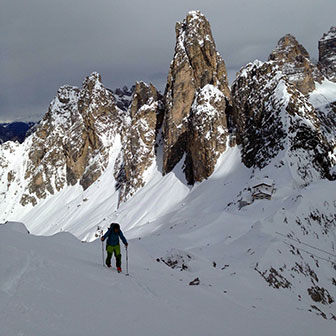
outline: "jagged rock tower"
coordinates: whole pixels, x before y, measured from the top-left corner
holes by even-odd
[[[313,90],[315,86],[313,78],[323,78],[317,68],[310,62],[308,54],[303,47],[299,45],[295,38],[290,35],[286,35],[279,42],[276,48],[271,54],[268,62],[255,61],[242,68],[232,86],[232,95],[235,108],[234,119],[237,137],[237,142],[241,145],[242,161],[248,167],[264,168],[272,162],[279,168],[285,165],[291,172],[296,182],[304,184],[322,177],[333,178],[330,174],[330,169],[333,163],[329,155],[332,151],[327,134],[320,129],[326,129],[315,108],[310,104],[307,94]],[[277,156],[277,160],[272,160]]]
[[[322,38],[320,39],[318,44],[319,52],[319,63],[318,65],[322,73],[331,81],[336,82],[336,26],[330,28],[328,33],[324,34]]]
[[[101,82],[101,76],[97,73],[93,73],[84,80],[82,89],[70,86],[63,86],[58,90],[57,95],[51,103],[48,111],[30,140],[26,168],[24,177],[28,182],[27,190],[23,193],[21,204],[31,203],[36,204],[37,200],[62,189],[66,185],[75,185],[78,181],[84,189],[88,188],[93,182],[97,180],[109,163],[109,149],[113,144],[112,140],[121,124],[121,110],[116,106],[114,97],[111,91],[106,89]]]
[[[225,150],[228,136],[226,111],[231,107],[231,98],[229,90],[225,65],[223,60],[217,51],[209,24],[204,15],[197,10],[189,13],[184,21],[176,23],[176,39],[175,54],[169,70],[167,86],[165,92],[165,102],[166,106],[163,127],[164,150],[163,159],[163,173],[169,173],[183,157],[184,159],[184,169],[187,180],[190,184],[205,179],[210,176],[214,169],[218,156]]]
[[[288,77],[289,81],[295,85],[303,94],[307,94],[315,89],[315,81],[321,82],[322,78],[322,74],[318,70],[316,66],[311,62],[309,54],[305,48],[300,44],[298,42],[294,36],[287,34],[279,40],[278,44],[269,56],[269,60],[274,62],[278,65],[280,70]]]
[[[116,188],[119,190],[119,201],[125,201],[135,193],[140,188],[145,184],[144,174],[151,165],[155,163],[156,157],[155,148],[158,132],[162,125],[163,113],[163,107],[162,96],[152,84],[149,85],[143,82],[137,82],[135,86],[130,105],[123,123],[122,132],[122,149],[115,166],[115,178],[117,182]]]

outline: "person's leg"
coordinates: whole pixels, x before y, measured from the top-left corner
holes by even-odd
[[[120,245],[115,245],[114,248],[114,252],[116,260],[116,266],[117,268],[121,268],[121,258]]]
[[[111,267],[111,260],[113,253],[113,251],[112,246],[108,246],[107,248],[107,252],[106,265],[109,267]]]

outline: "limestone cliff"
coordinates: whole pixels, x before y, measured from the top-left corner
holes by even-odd
[[[145,184],[146,180],[144,174],[155,162],[156,158],[155,146],[159,129],[161,128],[163,116],[163,107],[162,96],[152,84],[148,85],[143,82],[137,82],[135,86],[130,105],[122,129],[122,149],[116,164],[115,171],[115,175],[117,183],[116,188],[120,190],[119,201],[125,201],[130,197],[141,187]]]
[[[209,24],[204,15],[197,11],[189,13],[184,21],[176,23],[176,39],[175,54],[169,70],[167,86],[165,92],[165,102],[166,106],[163,127],[164,150],[163,165],[163,172],[168,174],[185,155],[185,171],[188,182],[192,184],[196,181],[201,181],[209,176],[213,170],[219,154],[225,149],[223,134],[227,133],[226,111],[231,101],[225,65],[223,60],[217,51]],[[211,106],[212,116],[206,116],[206,106]],[[216,143],[218,137],[220,144]]]
[[[48,111],[30,140],[31,144],[29,148],[27,165],[24,177],[28,182],[28,187],[21,200],[22,205],[28,202],[35,204],[37,200],[62,189],[66,185],[74,185],[79,182],[85,190],[99,177],[109,161],[109,148],[113,145],[109,142],[120,126],[120,111],[116,106],[112,93],[103,86],[99,73],[94,73],[86,78],[81,89],[69,86],[63,86],[58,90],[57,95],[51,103]]]
[[[310,60],[309,52],[296,40],[294,36],[287,34],[279,40],[278,44],[269,56],[269,60],[274,62],[288,79],[292,83],[304,94],[307,94],[315,89],[315,81],[322,81],[322,75],[314,64]]]

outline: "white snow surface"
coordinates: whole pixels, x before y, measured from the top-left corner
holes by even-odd
[[[331,217],[336,211],[335,182],[323,181],[299,189],[289,183],[289,176],[286,170],[251,171],[241,164],[239,148],[229,148],[219,159],[214,174],[206,181],[189,188],[173,172],[162,177],[160,171],[153,171],[149,182],[117,210],[118,195],[113,190],[114,181],[111,167],[84,193],[79,186],[66,188],[58,194],[43,201],[29,211],[15,215],[29,228],[30,235],[19,224],[10,222],[0,226],[0,313],[1,335],[51,336],[66,335],[171,335],[282,335],[335,335],[335,321],[329,319],[336,314],[335,304],[325,305],[313,302],[306,292],[311,280],[303,275],[286,277],[294,284],[291,288],[271,288],[256,270],[262,271],[287,264],[287,273],[301,259],[288,251],[290,243],[298,249],[312,268],[318,259],[319,285],[327,288],[332,298],[336,297],[335,287],[328,283],[336,275],[331,263],[335,261],[335,226],[331,223],[329,234],[322,235],[323,227],[312,222],[306,233],[295,221],[297,217],[304,218],[315,208]],[[103,267],[102,244],[95,236],[101,227],[105,232],[111,221],[118,221],[129,242],[129,277]],[[248,186],[251,177],[262,179],[265,173],[273,179],[277,190],[271,201],[260,200],[240,210],[228,204],[237,201],[237,193]],[[328,319],[323,319],[312,305],[323,311]],[[189,286],[196,277],[201,281],[199,285]],[[289,240],[288,232],[301,242]],[[175,261],[175,268],[168,267],[169,260]],[[125,251],[123,247],[123,268],[125,272]],[[326,250],[329,254],[313,249]],[[311,259],[310,254],[318,255]]]
[[[325,78],[321,84],[320,85],[317,81],[315,84],[317,88],[310,94],[309,101],[314,107],[323,110],[323,106],[324,107],[329,104],[336,101],[336,83],[330,81],[326,79]]]

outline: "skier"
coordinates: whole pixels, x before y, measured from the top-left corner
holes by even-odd
[[[101,241],[103,241],[107,238],[106,248],[107,254],[106,263],[107,267],[111,267],[111,259],[114,253],[115,254],[117,271],[120,273],[122,271],[121,268],[121,253],[120,251],[119,236],[127,249],[128,245],[128,243],[121,230],[120,229],[120,225],[116,223],[111,223],[110,227],[103,237],[102,236]]]

